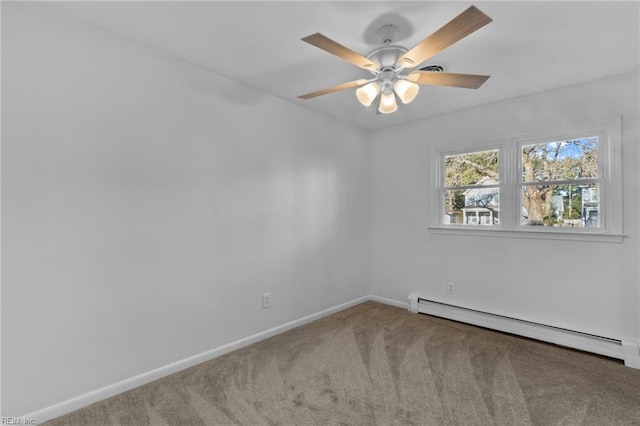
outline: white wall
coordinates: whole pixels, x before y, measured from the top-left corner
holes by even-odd
[[[462,111],[379,132],[372,136],[371,156],[372,190],[372,294],[404,301],[412,290],[428,298],[480,310],[609,337],[638,341],[638,282],[639,235],[638,218],[639,101],[638,74],[613,78]],[[475,146],[511,133],[538,130],[551,130],[572,121],[623,115],[624,232],[627,236],[622,243],[579,242],[471,236],[436,235],[428,231],[430,206],[432,147],[451,149]],[[455,294],[449,295],[446,290],[447,281],[455,283]]]
[[[358,130],[215,75],[78,24],[29,4],[2,3],[2,208],[2,359],[3,415],[22,415],[341,303],[368,294],[368,155],[365,136]],[[261,310],[261,295],[270,290],[273,308]]]

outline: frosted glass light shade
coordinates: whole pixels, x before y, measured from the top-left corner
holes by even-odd
[[[362,105],[366,107],[370,106],[378,94],[380,90],[379,86],[376,82],[372,82],[361,87],[356,90],[356,96],[358,100]]]
[[[391,93],[383,93],[381,97],[379,107],[378,109],[380,113],[387,114],[394,113],[397,109],[397,104],[395,98],[395,96],[392,91]]]
[[[419,91],[419,85],[404,79],[401,79],[396,81],[394,85],[394,89],[396,93],[400,99],[404,104],[408,104],[415,99]]]

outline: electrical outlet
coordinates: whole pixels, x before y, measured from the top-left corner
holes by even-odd
[[[262,296],[262,307],[263,309],[267,309],[270,308],[270,300],[271,294],[269,293],[264,293]]]
[[[451,282],[450,281],[447,285],[447,292],[450,294],[454,294],[455,290],[454,284]]]

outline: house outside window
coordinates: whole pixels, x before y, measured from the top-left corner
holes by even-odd
[[[495,225],[499,223],[499,189],[493,186],[499,183],[491,178],[484,178],[478,181],[478,185],[493,185],[489,188],[475,188],[464,190],[464,206],[461,210],[463,214],[463,224]]]
[[[500,205],[499,200],[499,152],[496,148],[491,150],[445,155],[443,159],[445,175],[442,195],[445,201],[444,222],[448,224],[471,225],[498,225]]]

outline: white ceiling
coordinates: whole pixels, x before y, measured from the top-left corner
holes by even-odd
[[[37,2],[41,6],[204,68],[277,97],[367,129],[386,127],[492,102],[503,100],[615,75],[637,71],[639,66],[639,4],[635,2],[486,2],[272,2],[176,2],[154,1],[132,2],[74,2]],[[297,99],[298,95],[371,75],[367,72],[301,41],[300,37],[319,32],[365,55],[379,45],[373,33],[381,24],[392,23],[401,26],[402,37],[394,42],[410,48],[460,13],[472,4],[493,18],[493,22],[433,57],[426,64],[448,64],[450,72],[492,75],[490,79],[478,90],[430,86],[422,86],[417,99],[390,115],[376,115],[374,107],[364,108],[357,101],[352,89],[304,101]]]

